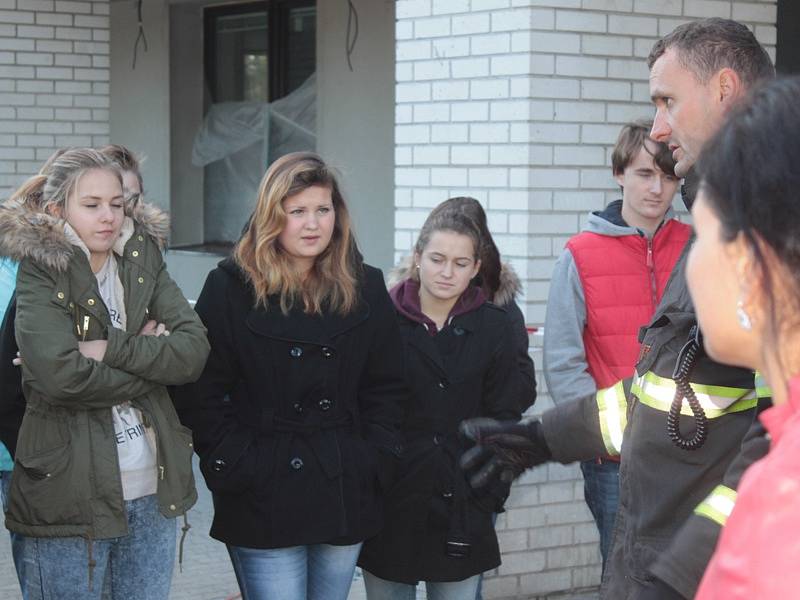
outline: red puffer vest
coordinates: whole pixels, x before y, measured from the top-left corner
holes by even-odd
[[[632,376],[639,352],[638,329],[650,320],[663,294],[668,278],[690,235],[692,228],[671,218],[660,227],[652,239],[637,235],[613,236],[584,232],[570,239],[566,246],[572,254],[583,288],[587,315],[583,339],[589,371],[599,389],[609,387],[619,380]]]

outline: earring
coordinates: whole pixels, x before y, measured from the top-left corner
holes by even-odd
[[[750,331],[752,328],[752,323],[750,317],[744,307],[743,302],[740,298],[737,303],[736,314],[741,328],[746,331]]]

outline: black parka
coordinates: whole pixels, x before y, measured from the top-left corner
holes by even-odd
[[[275,298],[270,298],[270,308],[256,307],[252,288],[235,262],[228,258],[209,274],[195,308],[207,327],[212,353],[198,382],[173,391],[182,420],[192,428],[202,471],[213,495],[215,511],[210,536],[228,544],[253,548],[275,548],[320,543],[351,544],[375,534],[381,526],[381,476],[391,471],[378,465],[392,462],[402,449],[396,429],[402,417],[407,394],[402,375],[402,353],[397,322],[379,270],[364,265],[359,274],[360,303],[349,315],[310,315],[295,307],[284,317]]]
[[[406,380],[413,394],[403,428],[405,452],[386,502],[386,524],[380,534],[366,543],[358,564],[379,578],[406,583],[424,581],[458,581],[500,565],[498,544],[492,521],[492,512],[500,512],[509,488],[504,487],[477,495],[469,486],[458,464],[459,458],[468,446],[457,435],[461,420],[480,416],[518,420],[525,390],[517,364],[508,315],[503,309],[487,302],[470,312],[453,317],[448,325],[434,336],[430,336],[424,325],[403,315],[398,316],[406,354]],[[467,542],[470,546],[468,556],[461,558],[447,556],[447,541]]]

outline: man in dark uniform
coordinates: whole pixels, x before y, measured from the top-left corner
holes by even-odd
[[[464,466],[476,487],[495,477],[514,477],[523,469],[552,460],[567,464],[604,453],[621,455],[620,502],[613,543],[603,579],[601,596],[611,600],[692,598],[715,545],[720,529],[735,504],[735,490],[744,468],[765,454],[769,446],[754,415],[769,404],[769,392],[752,371],[717,364],[704,354],[684,274],[685,260],[690,241],[672,272],[662,300],[650,324],[640,332],[641,350],[634,377],[545,412],[541,420],[520,423],[466,422],[463,431],[479,444],[465,457]],[[775,75],[771,60],[746,26],[730,20],[710,19],[684,24],[655,44],[648,59],[651,96],[657,109],[651,137],[668,144],[676,161],[675,174],[685,177],[682,195],[689,208],[698,187],[691,169],[705,141],[719,128],[730,108],[761,80]]]

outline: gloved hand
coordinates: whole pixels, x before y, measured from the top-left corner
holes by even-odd
[[[460,430],[463,436],[475,442],[475,446],[462,455],[460,462],[462,468],[467,474],[472,488],[481,488],[497,480],[509,483],[527,469],[553,459],[541,429],[541,422],[537,420],[524,422],[503,422],[486,418],[475,418],[461,422]]]

